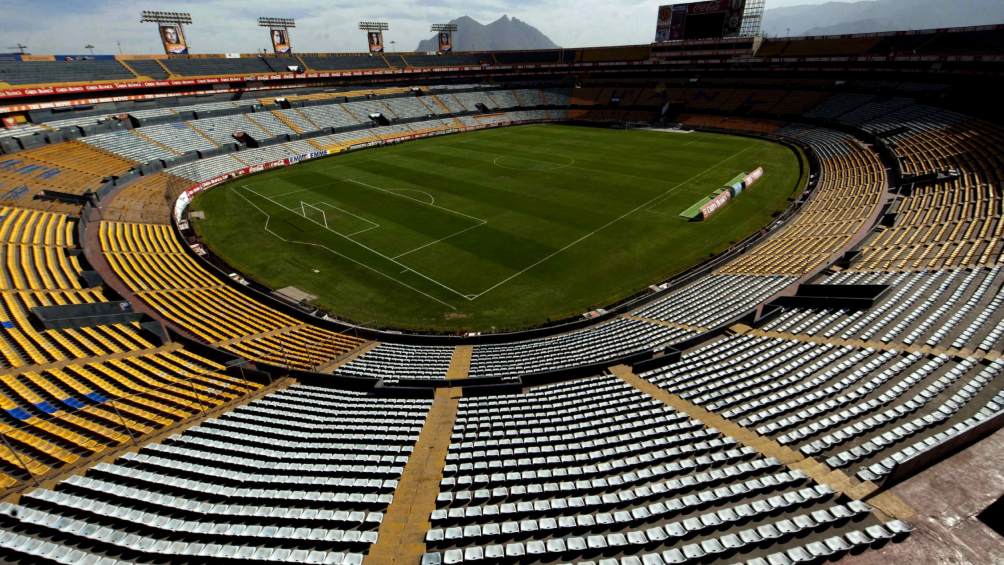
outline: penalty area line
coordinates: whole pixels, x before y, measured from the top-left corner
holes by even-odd
[[[269,228],[269,224],[271,219],[271,215],[263,210],[245,195],[239,192],[235,191],[253,207],[265,216],[266,220],[263,229],[263,231],[285,243],[304,245],[324,249],[363,268],[373,272],[382,277],[386,278],[447,307],[453,310],[458,310],[453,305],[446,302],[376,269],[372,267],[340,253],[320,244],[287,239],[276,233]],[[252,189],[247,190],[254,192]]]
[[[293,214],[303,218],[335,235],[344,239],[356,245],[381,258],[387,260],[448,291],[466,300],[468,295],[460,292],[382,253],[364,244],[327,227],[311,219],[298,214],[296,210],[289,208],[274,200],[255,191],[246,185],[241,185],[245,190],[276,205]]]

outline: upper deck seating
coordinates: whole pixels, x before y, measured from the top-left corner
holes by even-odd
[[[161,60],[162,64],[174,74],[181,76],[208,76],[234,74],[267,74],[274,71],[260,58],[256,57],[247,58],[172,58]]]
[[[0,81],[13,85],[30,85],[91,82],[135,79],[134,75],[117,61],[113,60],[80,60],[76,61],[0,61]]]
[[[309,69],[320,71],[325,71],[365,69],[388,69],[387,63],[381,55],[300,55],[300,58]]]

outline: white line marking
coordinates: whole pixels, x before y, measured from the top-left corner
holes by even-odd
[[[327,206],[368,223],[371,226],[349,234],[345,234],[346,237],[350,237],[367,231],[381,227],[379,223],[374,222],[368,219],[336,206],[328,202],[317,202],[314,206]]]
[[[395,192],[413,192],[423,194],[431,200],[427,204],[436,204],[435,197],[429,193],[422,190],[407,188],[402,188],[398,189],[387,189],[388,191]]]
[[[309,189],[300,189],[287,192],[274,196],[274,198],[281,198],[289,196],[303,192],[305,192]]]
[[[441,238],[430,242],[400,254],[394,257],[396,259],[413,253],[457,236],[477,228],[481,227],[487,223],[486,220],[485,222],[474,225]]]
[[[390,190],[379,187],[354,179],[344,178],[346,179],[339,179],[349,182],[368,188],[389,194],[394,196],[412,201],[427,206],[431,207],[456,215],[477,221],[487,223],[487,220],[432,203],[425,202],[411,197],[400,194]]]
[[[446,306],[453,310],[457,308],[442,300],[413,287],[370,266],[351,258],[320,244],[286,239],[269,229],[269,224],[272,216],[263,210],[243,194],[238,191],[234,190],[237,194],[243,198],[266,217],[266,221],[264,227],[264,231],[269,234],[286,243],[303,245],[322,248],[334,254],[388,279],[393,281],[430,299]],[[243,187],[253,193],[255,192],[245,186]],[[409,269],[407,269],[401,273],[408,272]]]
[[[674,192],[678,189],[716,168],[725,162],[737,156],[753,146],[744,149],[728,157],[700,172],[688,179],[672,187],[666,191],[632,209],[627,212],[548,255],[525,268],[474,296],[477,298],[521,275],[540,264],[570,248],[619,221]]]
[[[394,190],[412,190],[410,189],[385,189],[378,187],[353,179],[342,179],[365,187],[384,192],[428,206],[470,219],[477,221],[478,223],[443,237],[397,255],[392,258],[395,260],[444,241],[487,224],[487,220],[466,214],[452,209],[434,204],[434,197],[432,203],[424,202],[404,195],[396,194]],[[472,295],[466,294],[465,298]]]
[[[309,218],[303,218],[352,243],[361,247],[366,250],[403,268],[456,295],[468,300],[467,295],[456,290],[386,255],[366,245],[328,228]],[[270,198],[258,193],[246,185],[242,185],[242,188],[300,217],[303,217],[295,211],[285,206]],[[454,213],[466,216],[467,215],[455,211]]]

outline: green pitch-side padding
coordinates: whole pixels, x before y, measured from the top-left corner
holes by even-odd
[[[693,220],[697,218],[701,215],[700,211],[703,206],[713,198],[712,196],[707,196],[694,204],[679,214],[679,216],[689,220]]]
[[[742,182],[748,173],[741,173],[720,188],[716,189],[713,193],[703,198],[679,214],[679,216],[688,220],[693,220],[697,218],[701,215],[700,211],[703,206],[713,199],[724,190],[728,190],[733,184]]]
[[[723,185],[727,189],[737,183],[742,183],[747,175],[749,173],[741,173],[734,178]]]

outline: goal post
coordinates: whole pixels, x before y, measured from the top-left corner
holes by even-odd
[[[322,226],[326,229],[329,229],[326,212],[317,206],[311,204],[304,201],[300,201],[301,215],[306,219],[318,225]]]

